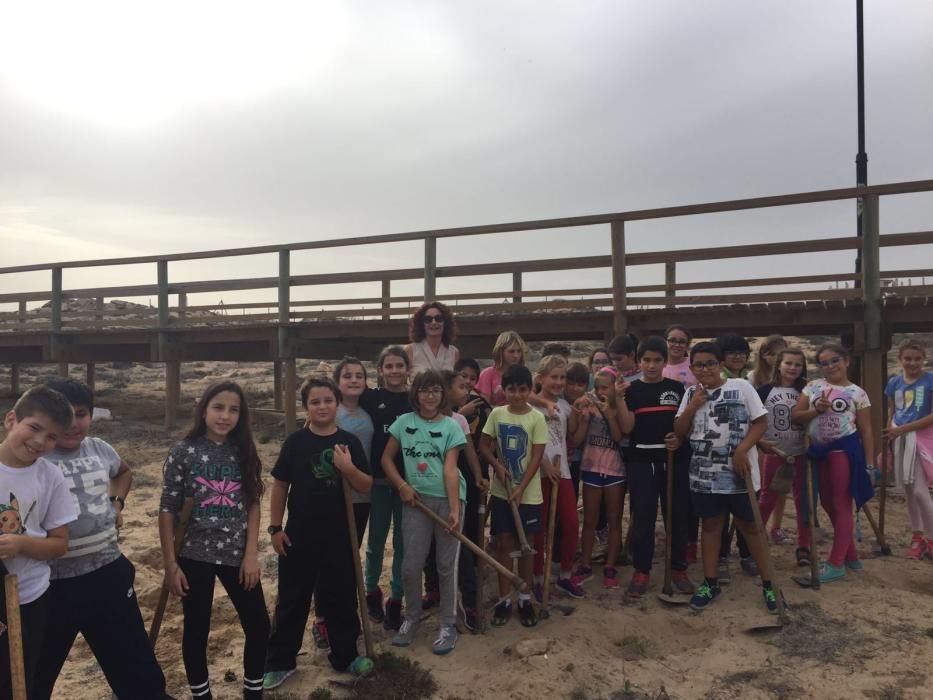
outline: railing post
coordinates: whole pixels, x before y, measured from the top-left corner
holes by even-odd
[[[187,310],[187,292],[178,292],[178,320],[181,321],[186,318]]]
[[[868,394],[871,402],[872,431],[879,445],[882,426],[882,407],[885,399],[883,395],[885,376],[883,375],[885,358],[882,346],[882,304],[880,280],[880,250],[879,201],[877,195],[868,195],[863,198],[862,275],[862,290],[864,313],[864,354],[862,370],[862,385]]]
[[[676,294],[675,286],[676,284],[676,261],[669,261],[665,263],[665,296],[668,300],[666,304],[665,303],[666,308],[673,308],[675,305],[673,298]]]
[[[522,302],[522,271],[513,271],[512,276],[513,303],[518,304]]]
[[[165,260],[158,260],[157,265],[158,308],[158,325],[160,330],[168,327],[169,323],[168,275],[168,262]]]
[[[13,363],[11,366],[10,385],[12,397],[18,397],[20,390],[20,368],[18,363]]]
[[[282,362],[278,360],[273,360],[273,394],[274,410],[283,410],[282,377]]]
[[[86,383],[92,390],[95,389],[96,381],[96,363],[92,361],[86,363]]]
[[[25,300],[20,300],[18,304],[18,319],[21,324],[25,324],[27,320],[27,305]]]
[[[611,255],[613,298],[613,330],[616,335],[626,332],[627,326],[626,274],[624,220],[613,220],[611,224]]]
[[[391,317],[391,280],[387,279],[383,279],[381,284],[382,310],[382,321],[389,321]]]
[[[98,323],[94,325],[97,330],[101,330],[103,326],[104,310],[104,297],[99,295],[96,299],[95,319]]]
[[[278,358],[285,363],[285,376],[283,401],[284,405],[286,435],[295,429],[297,413],[296,406],[296,372],[295,361],[289,339],[290,305],[290,250],[279,250],[278,318]]]
[[[60,342],[60,336],[62,328],[62,306],[63,302],[62,293],[62,267],[52,267],[52,274],[51,301],[51,323],[50,346],[50,355],[52,360],[56,361],[60,360],[61,351]]]
[[[435,237],[428,236],[424,240],[424,255],[425,259],[424,286],[424,302],[434,301],[436,294],[436,246],[437,242]]]

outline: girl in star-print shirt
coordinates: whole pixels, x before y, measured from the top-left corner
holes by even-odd
[[[207,650],[215,577],[220,580],[237,612],[245,635],[244,658],[244,698],[262,698],[263,674],[270,623],[261,586],[257,547],[260,522],[260,501],[263,491],[260,462],[251,433],[248,407],[242,388],[234,382],[225,381],[209,387],[196,406],[193,426],[182,441],[174,446],[166,459],[159,517],[159,532],[165,567],[165,584],[172,593],[182,597],[184,620],[182,653],[191,695],[199,700],[212,699],[207,664]],[[174,532],[176,516],[181,510],[186,498],[193,498],[193,509],[179,555],[175,557]]]

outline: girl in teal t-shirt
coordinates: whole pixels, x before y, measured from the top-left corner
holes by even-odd
[[[461,514],[466,494],[466,483],[457,466],[459,453],[466,442],[464,432],[455,421],[442,413],[446,403],[447,384],[441,374],[433,370],[424,370],[413,378],[409,399],[415,411],[401,415],[389,428],[389,438],[381,459],[383,469],[390,482],[398,489],[401,499],[407,506],[403,512],[403,550],[402,575],[406,606],[406,618],[392,644],[396,646],[410,646],[415,639],[422,612],[422,573],[433,539],[435,540],[440,599],[439,616],[439,634],[432,647],[434,654],[446,654],[454,650],[457,641],[456,610],[457,576],[455,572],[460,543],[449,531],[461,530]],[[427,514],[413,505],[418,500],[446,522],[446,528],[436,524]],[[404,460],[405,478],[400,475],[393,461],[400,450]]]

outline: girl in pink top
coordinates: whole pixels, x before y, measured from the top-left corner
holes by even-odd
[[[663,377],[680,381],[686,388],[695,385],[697,381],[690,368],[688,353],[692,339],[692,335],[688,329],[679,325],[670,325],[666,331],[665,338],[668,348],[668,358],[667,363],[662,372]]]
[[[474,389],[493,406],[503,406],[507,403],[501,384],[504,371],[514,365],[525,365],[528,352],[527,346],[521,337],[514,331],[506,331],[499,335],[493,347],[493,366],[484,369],[480,374]]]

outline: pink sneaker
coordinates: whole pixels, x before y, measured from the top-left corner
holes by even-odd
[[[929,554],[931,550],[929,541],[928,543],[923,536],[914,535],[911,542],[911,546],[904,552],[904,556],[910,559],[919,560],[923,558],[925,554]]]
[[[604,567],[603,572],[603,588],[608,589],[615,589],[619,587],[619,583],[617,570],[613,567]]]
[[[580,564],[573,573],[570,580],[574,585],[580,587],[585,583],[593,579],[593,575],[592,568]]]

